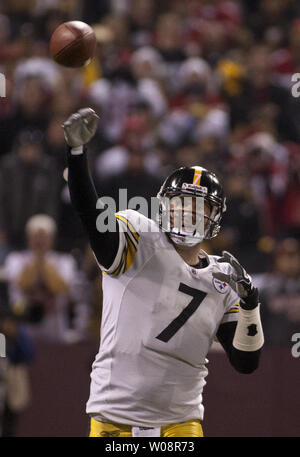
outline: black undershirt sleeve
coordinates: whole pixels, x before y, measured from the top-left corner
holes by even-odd
[[[112,265],[118,250],[119,244],[119,238],[118,223],[116,223],[116,232],[109,231],[103,232],[98,231],[96,225],[97,218],[104,209],[97,209],[96,205],[99,198],[89,171],[86,150],[84,147],[84,154],[74,155],[71,154],[70,147],[67,154],[68,160],[68,183],[72,205],[79,216],[86,231],[93,251],[96,257],[97,261],[107,269]],[[107,217],[115,217],[113,213]]]
[[[251,351],[243,351],[236,349],[233,345],[233,340],[237,324],[237,322],[228,322],[220,325],[217,333],[217,337],[219,341],[224,349],[229,359],[232,366],[240,373],[249,374],[256,370],[259,364],[261,350]]]

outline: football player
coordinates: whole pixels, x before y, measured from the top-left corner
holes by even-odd
[[[251,373],[257,368],[264,339],[260,317],[258,292],[245,270],[231,254],[224,251],[222,257],[209,255],[201,249],[201,241],[215,237],[219,232],[222,215],[226,208],[222,186],[214,174],[201,167],[183,167],[173,172],[164,182],[158,194],[159,204],[159,224],[134,210],[125,210],[109,216],[117,221],[115,231],[98,231],[97,219],[105,207],[99,200],[88,169],[86,145],[95,133],[99,118],[91,108],[85,108],[70,116],[63,126],[68,149],[68,181],[72,203],[87,231],[95,257],[103,273],[103,309],[100,348],[92,367],[90,395],[86,409],[91,418],[90,436],[122,436],[203,437],[201,422],[203,418],[202,392],[207,372],[207,354],[214,339],[218,340],[224,348],[233,367],[240,373]],[[185,219],[185,211],[192,216],[191,221]],[[179,212],[179,201],[183,201],[183,211]],[[189,196],[187,206],[183,200]]]

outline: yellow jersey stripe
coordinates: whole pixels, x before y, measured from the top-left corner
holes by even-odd
[[[129,269],[133,262],[137,249],[130,237],[129,234],[125,233],[126,241],[126,245],[123,251],[122,256],[120,262],[116,268],[113,272],[109,273],[112,276],[117,276],[121,273],[125,272]]]
[[[135,257],[137,250],[135,246],[130,238],[128,234],[125,234],[127,240],[128,248],[126,259],[126,262],[124,272],[126,272],[131,266]]]
[[[116,213],[116,218],[120,219],[121,220],[126,224],[130,231],[133,236],[138,243],[139,240],[139,235],[135,230],[131,223],[125,218],[124,217],[117,214]]]
[[[127,236],[128,234],[128,237],[131,241],[137,250],[138,245],[138,241],[136,239],[133,235],[131,231],[129,229],[126,233]]]
[[[239,312],[239,309],[231,309],[224,314],[226,315],[227,314]]]
[[[240,303],[239,301],[225,313],[225,315],[231,313],[238,312],[239,310]]]

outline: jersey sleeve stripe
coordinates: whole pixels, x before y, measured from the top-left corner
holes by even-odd
[[[132,243],[137,250],[138,244],[138,242],[137,242],[135,237],[133,235],[129,229],[125,234],[126,235],[126,239],[129,239]]]
[[[224,314],[236,313],[240,311],[237,309],[232,309],[228,311]]]
[[[120,274],[123,274],[126,270],[126,266],[128,251],[128,247],[127,243],[124,249],[125,253],[125,255],[124,260],[121,266],[121,268],[119,272],[117,272],[116,276]]]
[[[113,264],[111,268],[107,270],[104,270],[104,273],[109,275],[115,277],[125,272],[129,269],[133,262],[137,251],[140,235],[136,231],[130,222],[124,217],[116,214],[119,224],[125,226],[126,230],[119,230],[120,240],[120,249]]]
[[[125,259],[126,259],[127,247],[125,247],[122,254],[121,260],[119,264],[115,270],[108,273],[112,276],[118,276],[122,268],[123,265],[124,267]]]
[[[137,252],[137,248],[136,247],[130,238],[128,234],[125,234],[127,241],[128,250],[127,252],[125,266],[124,272],[128,270],[132,264],[136,253]]]
[[[125,233],[126,244],[123,251],[120,263],[114,271],[109,273],[112,276],[117,276],[121,273],[125,273],[131,266],[134,260],[135,255],[137,251],[137,249],[135,245],[130,237],[128,233]]]
[[[116,218],[120,220],[126,224],[126,225],[133,237],[136,241],[137,243],[139,240],[139,235],[136,231],[132,225],[127,219],[122,216],[121,216],[118,214],[116,214]]]
[[[239,307],[240,303],[238,302],[228,310],[225,314],[226,316],[226,314],[235,313],[239,312]]]

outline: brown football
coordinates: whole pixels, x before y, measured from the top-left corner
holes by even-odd
[[[68,67],[81,67],[89,63],[89,61],[93,58],[96,47],[96,38],[93,29],[86,23],[79,21],[69,21],[58,26],[53,33],[50,40],[50,53],[53,59],[59,64]]]

